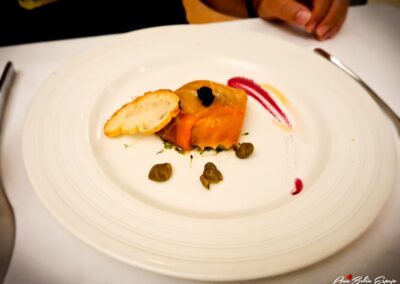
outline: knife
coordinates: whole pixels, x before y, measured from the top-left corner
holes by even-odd
[[[3,283],[11,258],[15,241],[15,216],[12,208],[4,190],[3,181],[0,167],[0,283]],[[2,128],[4,113],[10,89],[14,80],[16,73],[11,62],[8,62],[5,67],[0,80],[0,142],[2,137]]]
[[[338,59],[330,54],[326,51],[320,48],[315,48],[314,51],[318,54],[325,58],[346,73],[360,84],[381,108],[385,113],[393,122],[400,136],[400,118],[396,113],[386,102],[381,99],[379,95],[372,90],[364,81],[349,68]]]

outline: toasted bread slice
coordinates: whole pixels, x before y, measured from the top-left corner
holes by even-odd
[[[126,104],[114,113],[104,126],[104,132],[107,137],[115,137],[126,134],[130,135],[136,133],[151,134],[157,132],[170,122],[172,118],[178,115],[179,111],[179,97],[171,90],[162,89],[157,91],[147,92],[141,96]]]

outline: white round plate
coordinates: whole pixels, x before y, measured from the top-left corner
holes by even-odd
[[[172,26],[129,33],[106,45],[84,52],[55,72],[42,87],[30,107],[23,133],[23,155],[30,181],[37,194],[53,215],[78,237],[106,254],[141,268],[178,277],[207,280],[238,280],[271,276],[301,268],[321,260],[342,248],[359,236],[375,219],[394,185],[396,166],[394,142],[387,119],[359,85],[329,63],[311,52],[269,36],[219,26]],[[286,132],[255,99],[249,97],[247,111],[241,140],[253,143],[256,151],[248,160],[237,159],[232,151],[181,154],[173,150],[163,150],[163,142],[156,135],[124,137],[112,139],[105,137],[102,127],[111,114],[125,103],[149,90],[174,89],[192,80],[205,79],[225,83],[233,76],[242,76],[275,86],[284,94],[291,106],[281,104],[295,128]],[[211,190],[204,189],[199,180],[204,163],[213,161],[225,176],[223,182],[211,186]],[[165,183],[153,183],[147,177],[150,166],[169,161],[173,167],[173,176]],[[296,177],[304,183],[304,190],[296,195],[291,195]]]

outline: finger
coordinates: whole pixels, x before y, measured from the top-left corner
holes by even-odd
[[[314,0],[313,2],[312,15],[306,26],[306,30],[311,33],[312,32],[314,32],[314,30],[317,25],[327,14],[330,8],[332,1],[333,0]]]
[[[325,38],[331,34],[338,31],[342,25],[346,17],[349,3],[348,0],[333,0],[331,7],[325,18],[317,25],[316,30],[316,34],[319,39]]]
[[[280,19],[286,21],[286,22],[303,26],[307,23],[311,16],[311,13],[309,9],[303,5],[293,0],[263,0],[258,7],[257,11],[260,17],[269,20],[276,19]]]
[[[332,38],[338,33],[342,26],[345,21],[347,13],[340,17],[340,18],[336,23],[323,37],[322,37],[318,39],[322,41],[324,40]]]

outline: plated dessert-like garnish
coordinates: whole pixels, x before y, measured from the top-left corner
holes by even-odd
[[[201,149],[210,148],[215,149],[220,148],[229,149],[238,143],[247,107],[247,95],[243,90],[234,88],[214,82],[205,80],[198,80],[186,84],[175,91],[163,90],[148,92],[117,110],[106,123],[104,127],[104,133],[109,137],[115,137],[125,134],[143,133],[148,134],[157,133],[163,140],[171,143],[184,150],[190,150],[196,147]]]
[[[217,151],[233,149],[237,158],[242,159],[247,159],[253,154],[254,148],[253,143],[239,142],[246,113],[248,95],[253,98],[264,107],[273,118],[272,122],[290,135],[297,129],[301,129],[299,121],[289,119],[286,110],[291,114],[291,119],[299,117],[296,110],[279,90],[272,86],[258,83],[245,77],[233,77],[228,80],[226,85],[207,80],[198,80],[190,82],[173,91],[164,89],[146,93],[123,106],[113,114],[104,126],[104,134],[109,137],[117,137],[125,134],[129,135],[137,133],[150,134],[156,134],[164,140],[164,148],[156,154],[160,154],[163,150],[173,148],[184,154],[187,150],[198,149],[201,154],[206,150],[213,149]],[[205,189],[210,189],[210,184],[217,183],[223,180],[223,176],[213,163],[207,162],[200,180]],[[172,173],[172,165],[168,163],[154,165],[150,170],[148,177],[152,181],[163,182],[169,180]],[[294,181],[294,188],[290,193],[297,196],[303,189],[303,181],[296,177]]]
[[[187,151],[196,148],[201,150],[208,149],[213,149],[217,150],[235,148],[236,156],[243,159],[248,157],[253,151],[253,146],[249,143],[238,145],[247,105],[247,95],[244,90],[227,86],[216,82],[204,80],[198,80],[186,84],[174,91],[166,90],[159,90],[146,93],[123,106],[112,115],[104,125],[104,132],[107,137],[117,137],[125,134],[130,135],[137,133],[150,134],[156,133],[164,140],[164,144],[173,145],[180,150]],[[207,162],[199,180],[206,189],[210,189],[210,184],[221,182],[224,177],[214,164]],[[157,182],[164,182],[168,180],[172,173],[171,163],[155,164],[149,171],[148,178]]]

